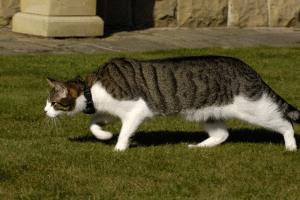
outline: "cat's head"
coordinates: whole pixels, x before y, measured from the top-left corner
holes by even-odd
[[[70,115],[75,114],[84,110],[86,106],[85,101],[87,100],[86,99],[83,94],[84,88],[84,83],[83,79],[79,76],[77,76],[77,77],[68,81],[62,81],[51,78],[47,78],[49,84],[53,87],[51,91],[48,96],[47,101],[46,108],[45,106],[44,110],[47,116],[52,117],[56,117],[62,115]]]

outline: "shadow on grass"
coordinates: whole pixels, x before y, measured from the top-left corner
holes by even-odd
[[[204,132],[187,132],[179,131],[175,132],[165,131],[149,132],[145,132],[141,131],[136,133],[131,139],[132,143],[131,147],[144,146],[155,146],[169,144],[176,144],[184,142],[191,143],[198,143],[208,138],[208,135]],[[240,129],[236,130],[232,129],[229,129],[229,137],[226,141],[226,143],[232,142],[235,143],[245,142],[256,143],[265,143],[284,144],[283,136],[280,134],[262,129],[257,129],[253,130],[247,129]],[[114,137],[110,140],[105,141],[99,140],[92,135],[85,135],[87,136],[82,136],[74,138],[69,138],[70,141],[77,142],[99,142],[104,143],[108,145],[115,145],[118,137],[118,135],[114,135]],[[294,135],[297,142],[297,146],[300,146],[300,135]]]

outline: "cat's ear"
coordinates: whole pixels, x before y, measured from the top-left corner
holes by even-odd
[[[78,84],[79,83],[83,83],[84,81],[81,76],[78,75],[78,76],[71,80],[77,83]]]
[[[47,80],[49,84],[57,90],[66,89],[66,87],[62,81],[52,78],[48,77],[47,76]]]
[[[53,78],[48,77],[46,78],[51,87],[55,87],[55,83],[53,82],[57,81],[57,80]]]
[[[47,77],[47,80],[51,87],[55,87],[55,82],[59,82],[60,81],[54,78]]]

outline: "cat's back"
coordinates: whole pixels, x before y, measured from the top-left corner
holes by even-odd
[[[139,60],[128,58],[116,58],[112,59],[101,66],[89,75],[95,82],[100,81],[107,91],[115,98],[121,100],[126,100],[143,98],[154,111],[167,114],[179,112],[183,109],[194,108],[198,109],[202,107],[216,105],[225,105],[231,103],[236,95],[242,93],[253,98],[261,96],[262,82],[258,74],[243,62],[235,58],[218,56],[194,56],[192,57],[181,57],[147,60]]]
[[[218,56],[208,55],[204,55],[206,56],[198,56],[178,57],[164,58],[160,59],[142,60],[138,60],[138,62],[140,62],[142,66],[146,67],[147,66],[152,66],[158,68],[169,68],[175,70],[182,69],[186,70],[193,69],[200,69],[209,71],[210,70],[221,70],[225,71],[230,70],[236,70],[240,71],[249,70],[253,71],[250,67],[240,60],[235,58],[230,57]]]
[[[201,56],[179,57],[145,60],[140,60],[129,58],[114,58],[105,63],[96,70],[90,74],[96,79],[108,77],[111,79],[123,77],[130,79],[138,74],[150,79],[151,75],[155,75],[157,78],[170,76],[170,72],[174,75],[178,74],[181,76],[185,75],[198,77],[201,76],[209,77],[213,79],[217,76],[221,76],[219,78],[227,79],[231,79],[240,78],[250,80],[255,80],[260,79],[259,75],[250,67],[246,64],[240,60],[235,58],[230,57],[218,56]]]

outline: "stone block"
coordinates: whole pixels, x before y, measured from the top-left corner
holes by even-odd
[[[300,20],[300,0],[292,0],[288,1],[284,0],[270,0],[268,1],[269,5],[268,7],[269,9],[269,26],[274,27],[280,27],[284,26],[285,27],[289,27],[294,26],[298,24]]]
[[[91,16],[96,15],[96,0],[22,0],[21,3],[21,12],[35,14],[53,16]]]
[[[156,1],[155,3],[153,15],[154,21],[154,26],[157,27],[173,27],[177,26],[177,0],[163,0],[159,1]]]
[[[13,18],[12,31],[19,33],[29,34],[46,37],[83,37],[102,36],[103,34],[104,24],[101,18],[97,16],[84,16],[86,17],[80,16],[47,16],[31,14],[19,12],[20,13],[15,14]]]
[[[178,1],[178,25],[181,27],[200,27],[221,26],[226,26],[227,22],[227,20],[228,0],[208,0],[204,1],[194,0],[182,0]]]
[[[234,26],[245,27],[251,27],[268,26],[268,6],[267,1],[269,0],[259,0],[261,1],[255,0],[229,0],[228,17],[228,26],[230,27]]]

